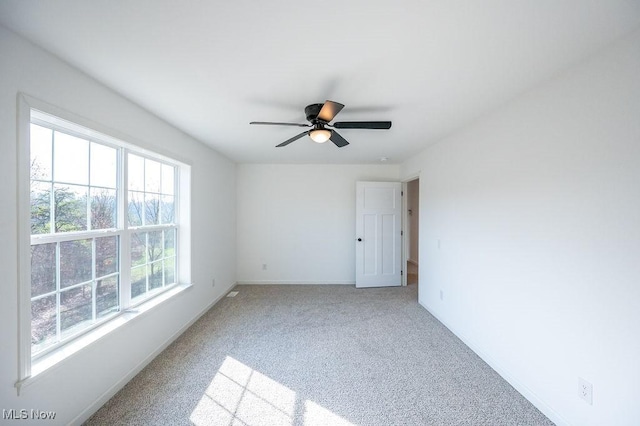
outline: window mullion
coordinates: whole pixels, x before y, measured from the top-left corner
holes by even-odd
[[[177,170],[174,169],[174,192],[173,190],[174,215],[173,219],[174,231],[174,282],[178,283],[180,275],[180,262],[178,262],[179,254],[179,250],[180,232],[175,224],[182,224],[180,212],[180,183],[181,173],[177,173]]]
[[[50,187],[50,213],[49,211],[50,228],[49,232],[54,234],[55,230],[55,188],[54,184],[55,168],[55,136],[56,132],[52,130],[52,136],[51,145],[52,149],[51,162],[51,182],[49,183]]]
[[[158,198],[158,210],[157,208],[158,213],[157,224],[162,224],[163,222],[163,215],[162,217],[163,211],[163,189],[162,184],[163,180],[162,175],[162,164],[160,167],[159,192],[156,194]]]
[[[160,231],[164,230],[169,229],[175,226],[175,224],[161,224],[157,225],[153,225],[139,226],[129,227],[129,230],[133,232],[144,231],[149,232],[156,231]]]
[[[116,229],[106,229],[104,230],[82,231],[51,234],[40,234],[31,236],[31,245],[45,244],[49,243],[58,242],[72,241],[91,238],[112,236],[121,234],[123,231]]]
[[[165,246],[166,248],[165,241],[165,231],[162,231],[161,236],[161,246],[162,254],[160,263],[161,271],[161,277],[162,287],[164,287],[166,282],[165,275],[165,261],[166,257]]]
[[[129,309],[131,302],[131,257],[130,253],[131,247],[131,232],[128,227],[128,150],[121,147],[119,157],[118,168],[118,196],[120,201],[118,204],[118,227],[124,230],[120,237],[119,264],[120,268],[119,293],[121,310]]]
[[[92,143],[88,142],[88,151],[87,160],[88,164],[87,179],[88,184],[87,189],[87,196],[85,208],[86,213],[87,217],[86,230],[93,230],[93,224],[91,218],[91,153]]]
[[[146,286],[145,289],[145,293],[146,295],[149,291],[149,280],[150,282],[149,274],[150,270],[151,256],[149,252],[149,239],[150,233],[146,231],[145,236],[145,282]]]
[[[61,339],[61,293],[60,295],[61,287],[61,275],[60,264],[61,266],[60,257],[61,253],[59,241],[56,245],[56,303],[56,310],[55,308],[56,316],[56,342],[59,342]]]
[[[92,321],[96,321],[97,317],[97,291],[96,270],[97,248],[97,243],[96,238],[92,238],[92,281],[91,279],[92,287]]]

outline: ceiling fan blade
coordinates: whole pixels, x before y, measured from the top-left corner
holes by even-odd
[[[283,147],[301,138],[309,133],[309,131],[305,131],[275,146],[278,147]]]
[[[254,121],[249,123],[249,124],[254,125],[273,125],[288,126],[307,127],[311,127],[311,125],[309,124],[296,123],[276,122],[268,122]]]
[[[346,122],[336,122],[331,125],[336,128],[349,129],[387,129],[391,128],[392,122],[390,121],[350,121]]]
[[[338,147],[343,147],[349,144],[345,139],[334,130],[332,130],[330,140]]]
[[[317,118],[327,123],[334,119],[334,118],[344,107],[344,105],[333,101],[327,100],[323,106],[318,114]]]

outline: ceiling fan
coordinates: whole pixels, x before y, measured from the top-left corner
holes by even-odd
[[[311,123],[261,122],[255,121],[249,123],[253,125],[274,125],[304,127],[312,128],[303,132],[275,146],[278,147],[283,147],[307,135],[315,142],[319,143],[323,143],[330,140],[338,147],[343,147],[349,144],[335,129],[389,129],[392,125],[391,121],[350,121],[336,122],[329,124],[344,107],[344,105],[333,101],[328,100],[323,104],[321,103],[308,105],[305,109],[306,119]]]

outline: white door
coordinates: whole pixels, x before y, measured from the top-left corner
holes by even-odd
[[[401,193],[402,187],[400,182],[356,182],[356,288],[368,287],[401,286]]]

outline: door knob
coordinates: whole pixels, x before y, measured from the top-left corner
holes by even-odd
[[[358,238],[357,241],[360,242],[362,241],[362,238]]]

